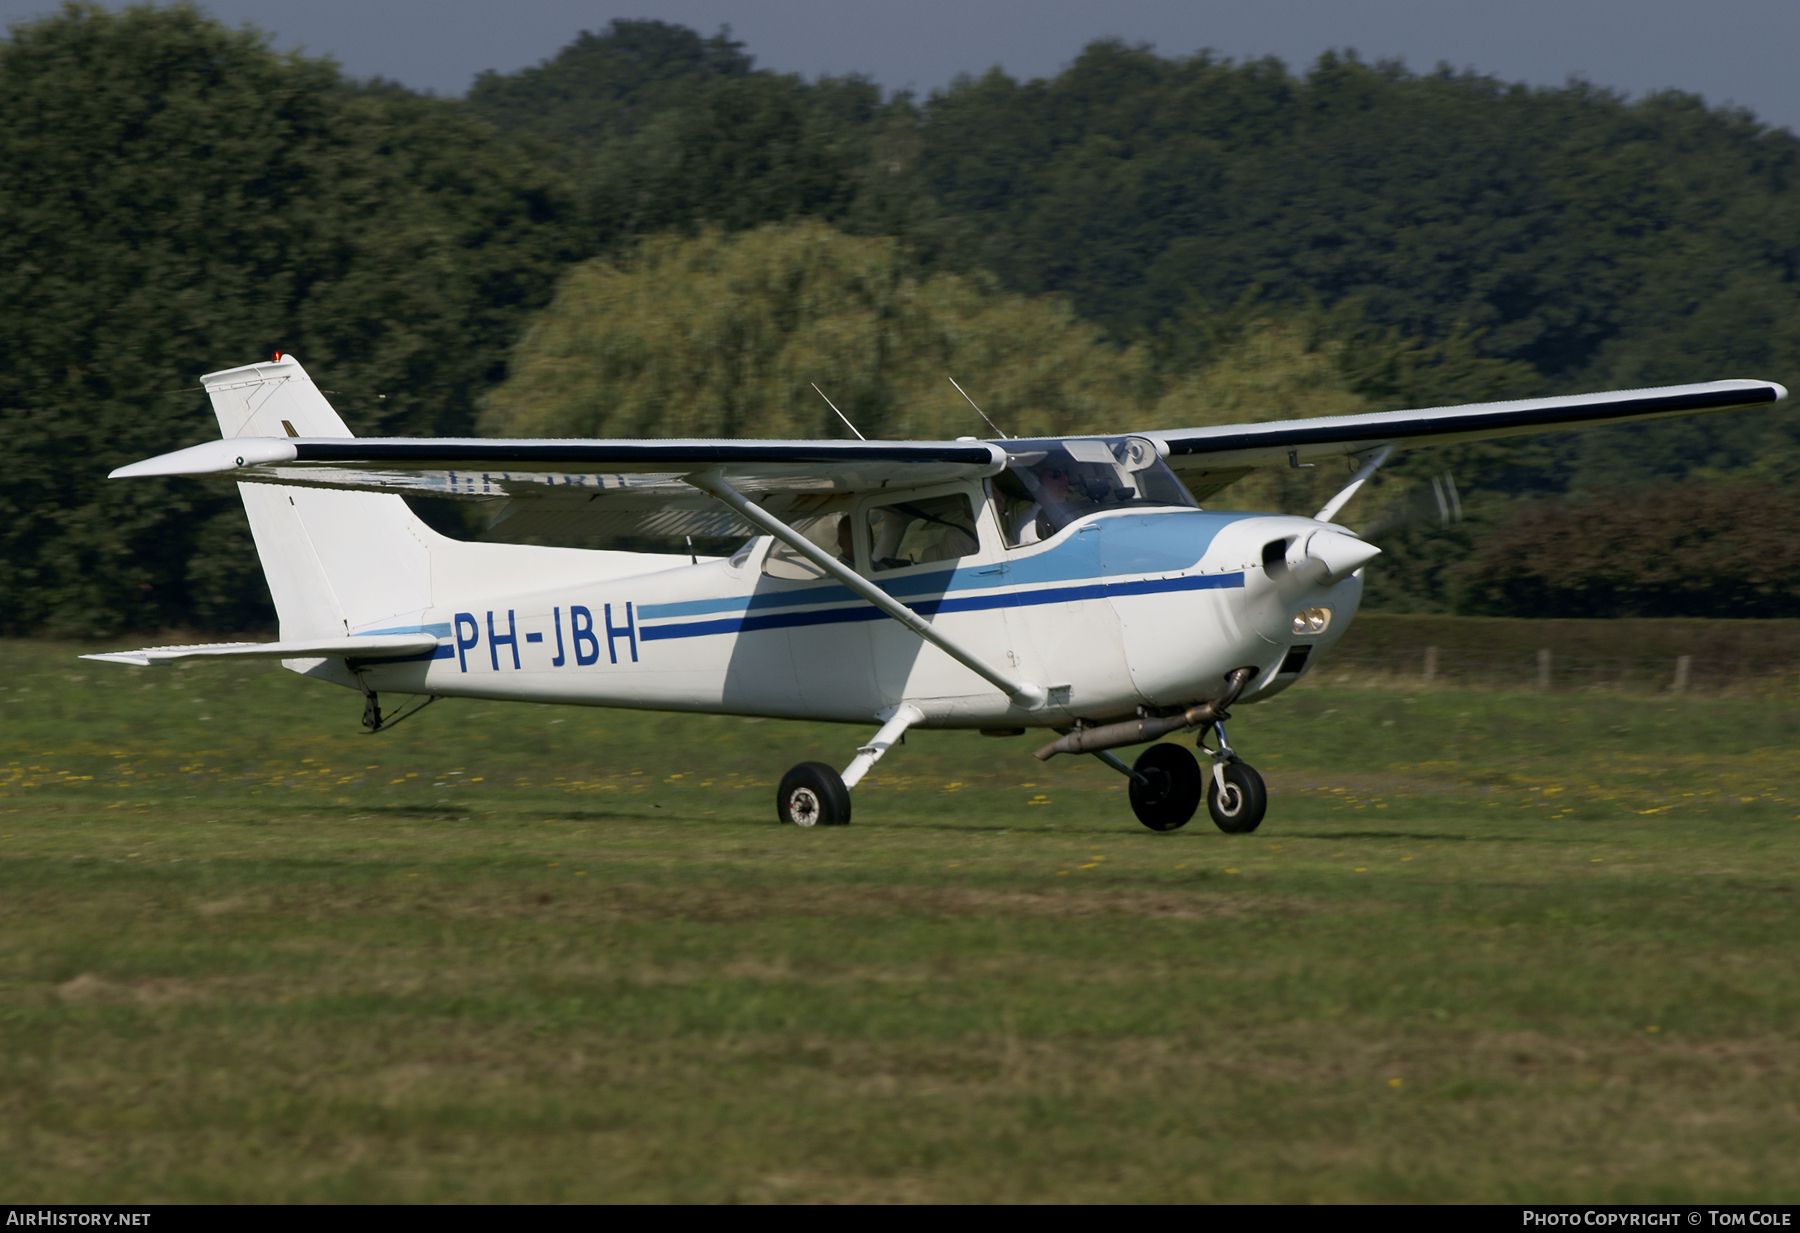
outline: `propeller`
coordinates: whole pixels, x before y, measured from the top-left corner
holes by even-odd
[[[1370,541],[1408,526],[1436,521],[1442,531],[1464,520],[1459,493],[1452,472],[1445,471],[1411,487],[1402,498],[1386,507],[1357,533],[1361,538]]]

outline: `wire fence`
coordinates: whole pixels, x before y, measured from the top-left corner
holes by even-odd
[[[1402,687],[1455,687],[1486,690],[1558,692],[1589,691],[1655,695],[1800,692],[1800,663],[1709,659],[1691,656],[1651,657],[1565,655],[1548,648],[1529,652],[1425,646],[1368,653],[1329,654],[1309,677],[1319,684],[1360,684]]]

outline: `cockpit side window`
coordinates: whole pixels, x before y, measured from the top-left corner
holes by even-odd
[[[1008,470],[993,481],[1008,547],[1020,547],[1048,538],[1076,519],[1099,510],[1148,506],[1196,507],[1192,496],[1162,460],[1154,444],[1145,438],[1121,437],[1007,442]]]

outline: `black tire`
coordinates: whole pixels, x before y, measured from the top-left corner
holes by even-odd
[[[1134,813],[1142,824],[1155,831],[1164,832],[1179,829],[1193,817],[1200,803],[1204,779],[1196,757],[1184,748],[1173,744],[1158,744],[1149,748],[1136,760],[1133,769],[1148,782],[1141,783],[1135,778],[1130,781],[1129,797]]]
[[[1207,800],[1209,812],[1220,830],[1230,834],[1247,834],[1255,831],[1263,820],[1267,806],[1267,791],[1260,774],[1246,764],[1239,762],[1225,764],[1222,773],[1226,789],[1222,793],[1216,780],[1208,783]]]
[[[783,823],[802,827],[847,825],[851,819],[851,802],[849,792],[838,773],[832,767],[816,762],[806,762],[793,767],[780,782],[777,797],[778,818]]]

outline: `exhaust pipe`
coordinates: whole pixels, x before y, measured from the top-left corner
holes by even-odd
[[[1227,718],[1227,709],[1259,671],[1255,666],[1237,668],[1226,676],[1227,687],[1218,700],[1198,704],[1177,715],[1161,718],[1144,718],[1071,732],[1035,751],[1035,758],[1045,761],[1059,753],[1095,753],[1117,747],[1153,741],[1166,734],[1220,721]]]

